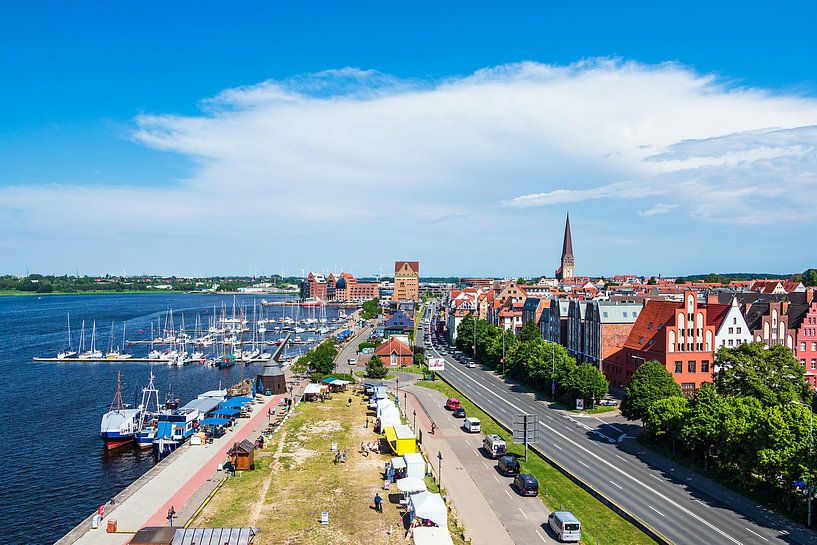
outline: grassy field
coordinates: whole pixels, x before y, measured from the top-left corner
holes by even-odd
[[[363,426],[367,416],[366,402],[362,396],[353,393],[351,408],[346,402],[350,395],[342,394],[324,403],[302,403],[297,406],[295,415],[272,437],[263,451],[257,451],[255,471],[246,471],[228,480],[191,526],[239,527],[254,526],[262,529],[255,541],[259,545],[306,545],[380,543],[387,544],[405,543],[405,530],[396,503],[399,497],[396,493],[390,496],[382,491],[382,470],[389,456],[373,454],[365,456],[360,452],[360,443],[378,440],[371,429]],[[347,463],[334,464],[333,442],[342,451],[347,451]],[[384,513],[377,513],[372,507],[375,492],[380,492],[384,500]],[[329,512],[329,525],[320,525],[322,511]],[[458,545],[463,543],[453,536]]]
[[[641,545],[656,544],[653,540],[580,487],[534,452],[529,449],[529,461],[524,463],[524,449],[522,445],[512,444],[510,434],[493,419],[471,402],[466,396],[443,381],[424,381],[416,383],[420,386],[438,391],[449,397],[457,397],[469,416],[480,418],[483,434],[497,434],[503,437],[507,443],[509,453],[518,455],[523,472],[533,474],[540,484],[540,498],[551,511],[564,510],[573,512],[582,523],[582,544],[591,545],[618,543],[633,545]]]

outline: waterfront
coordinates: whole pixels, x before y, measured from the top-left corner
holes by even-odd
[[[99,438],[99,422],[113,395],[117,371],[122,371],[123,399],[131,404],[148,380],[149,368],[153,368],[162,401],[169,390],[183,402],[206,390],[229,385],[255,373],[260,364],[238,365],[225,370],[192,364],[177,369],[166,365],[134,362],[114,363],[104,361],[75,363],[33,362],[32,357],[55,353],[65,345],[66,312],[70,312],[75,333],[81,319],[97,321],[98,343],[103,350],[107,346],[110,323],[114,321],[120,343],[122,322],[127,319],[128,339],[140,336],[171,306],[178,320],[182,313],[190,328],[197,312],[203,321],[224,303],[232,307],[233,296],[189,294],[115,294],[36,297],[0,297],[0,368],[4,374],[0,400],[0,422],[4,423],[2,437],[6,461],[0,493],[0,511],[5,515],[0,522],[3,543],[53,543],[103,502],[108,500],[149,469],[154,464],[152,455],[127,447],[112,453],[106,452]],[[276,318],[293,310],[281,306],[268,308],[268,315]],[[237,300],[251,308],[256,296],[237,296]],[[335,317],[337,310],[328,308],[329,318]],[[133,347],[135,353],[147,348]]]

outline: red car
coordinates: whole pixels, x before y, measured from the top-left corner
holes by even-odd
[[[445,408],[449,410],[453,410],[460,407],[460,403],[458,399],[456,398],[448,398],[445,405]]]

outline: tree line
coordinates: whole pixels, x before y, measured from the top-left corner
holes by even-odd
[[[817,460],[810,448],[810,412],[814,397],[805,380],[803,367],[785,346],[778,345],[768,349],[761,343],[749,343],[733,348],[721,348],[716,352],[714,382],[703,384],[692,398],[685,397],[664,364],[656,361],[645,362],[634,374],[621,404],[622,414],[629,419],[644,421],[646,441],[664,447],[673,454],[709,470],[724,483],[755,491],[792,515],[800,515],[805,507],[804,485],[817,479]]]
[[[476,361],[538,390],[555,394],[555,398],[570,406],[574,406],[576,399],[582,399],[590,407],[607,393],[609,384],[601,371],[591,363],[578,364],[560,344],[544,341],[534,321],[527,321],[518,335],[470,315],[465,317],[457,327],[456,347],[473,357]],[[474,340],[476,335],[476,352]]]

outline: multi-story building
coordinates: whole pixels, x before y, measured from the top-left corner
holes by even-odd
[[[696,292],[686,291],[681,302],[649,300],[638,316],[618,357],[609,359],[604,365],[605,374],[612,385],[619,388],[627,386],[638,367],[646,361],[655,360],[663,363],[686,395],[692,395],[703,383],[712,381],[713,359],[716,328],[707,318],[708,310],[706,305],[698,304]]]
[[[419,301],[419,261],[395,261],[395,268],[394,291],[392,298],[395,300],[406,300]]]
[[[583,361],[585,350],[585,337],[584,332],[586,304],[583,300],[574,299],[568,301],[568,311],[566,329],[566,334],[563,343],[569,355],[575,358],[577,362]]]
[[[315,298],[324,301],[328,301],[327,282],[323,274],[319,273],[310,272],[301,284],[301,297],[304,299]]]
[[[796,351],[795,355],[805,370],[807,380],[813,389],[817,389],[817,301],[811,300],[799,314],[795,326],[797,329],[797,338]]]
[[[551,298],[549,307],[544,310],[540,318],[539,327],[541,333],[544,339],[549,342],[554,342],[558,344],[564,344],[567,337],[567,324],[569,305],[569,300],[565,298]]]
[[[715,344],[715,350],[722,347],[731,348],[739,346],[746,343],[752,342],[752,333],[740,309],[740,305],[736,297],[733,297],[731,302],[727,305],[709,303],[707,317],[712,324],[716,327]]]
[[[490,287],[494,280],[490,278],[480,277],[464,277],[460,278],[460,282],[467,287],[482,288]]]
[[[627,302],[591,301],[586,303],[586,307],[584,323],[584,352],[578,355],[577,360],[593,363],[604,372],[604,362],[609,359],[615,359],[623,348],[625,343],[642,308],[642,303]]]

